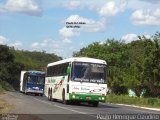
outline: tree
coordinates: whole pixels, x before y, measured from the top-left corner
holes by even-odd
[[[132,89],[138,97],[140,96],[142,91],[144,87],[143,70],[144,68],[143,67],[145,55],[145,41],[143,40],[136,40],[138,41],[134,41],[128,44],[128,53],[129,67],[128,67],[126,72],[124,76],[125,81],[124,82],[127,88]]]
[[[22,68],[24,67],[23,64],[21,64],[17,62],[15,62],[15,58],[12,52],[9,47],[8,47],[4,45],[0,45],[0,64],[1,62],[0,67],[0,83],[4,82],[2,83],[6,82],[13,85],[14,86],[18,85],[17,84],[17,82],[16,83],[15,85],[15,81],[17,81],[18,81],[19,80],[18,75],[19,75]]]
[[[120,41],[117,41],[113,39],[108,39],[107,41],[102,44],[101,44],[97,42],[94,43],[89,45],[88,47],[84,48],[82,48],[79,52],[75,53],[74,52],[74,56],[82,56],[91,57],[99,59],[102,59],[106,61],[108,67],[107,67],[110,72],[110,76],[107,79],[109,88],[111,89],[113,93],[118,94],[124,94],[128,91],[127,90],[123,83],[123,76],[125,69],[126,68],[128,63],[127,52],[127,48],[126,44]]]
[[[106,60],[109,69],[111,74],[108,78],[108,84],[113,93],[118,94],[122,94],[127,93],[127,89],[132,89],[136,94],[139,97],[144,90],[146,91],[145,95],[152,96],[159,96],[160,94],[160,33],[157,32],[153,37],[149,38],[149,39],[144,36],[138,36],[139,39],[130,43],[126,43],[116,40],[112,39],[108,39],[107,41],[102,44],[101,44],[97,42],[91,44],[86,47],[81,49],[79,52],[75,53],[74,52],[74,56],[81,56],[92,57]]]
[[[149,90],[149,95],[152,96],[159,96],[160,94],[160,33],[156,33],[155,36],[152,37],[152,39],[146,39],[145,37],[141,38],[146,40],[145,45],[145,55],[143,67],[144,67],[144,72],[143,79],[145,80],[145,84],[146,86]]]
[[[0,45],[0,84],[6,82],[13,86],[14,88],[18,89],[20,80],[20,76],[21,70],[36,70],[43,71],[47,70],[45,69],[48,63],[60,60],[62,58],[52,53],[52,54],[47,53],[44,51],[40,52],[36,51],[29,51],[19,50],[15,50],[14,47],[8,47],[4,45]]]

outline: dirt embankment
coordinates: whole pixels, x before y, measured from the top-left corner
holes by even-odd
[[[6,93],[2,93],[1,95],[0,93],[0,114],[4,114],[10,111],[10,110],[15,106],[8,103],[7,102],[4,98],[5,94]]]

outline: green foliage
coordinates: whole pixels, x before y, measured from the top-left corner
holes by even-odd
[[[14,81],[17,80],[17,74],[18,76],[21,70],[22,68],[23,70],[23,65],[15,61],[15,57],[12,53],[12,52],[9,47],[8,47],[4,45],[0,45],[0,64],[1,62],[0,67],[0,83],[4,89],[7,89],[8,86],[8,90],[10,88],[12,88],[8,85],[11,84],[13,85]]]
[[[125,49],[128,49],[126,44],[121,41],[117,41],[113,39],[111,40],[108,39],[105,43],[101,44],[97,42],[92,44],[85,48],[82,48],[79,53],[74,53],[74,56],[81,56],[92,57],[106,60],[108,67],[107,67],[110,72],[110,75],[108,79],[107,78],[109,86],[113,93],[119,94],[123,94],[127,93],[127,90],[123,83],[124,79],[123,77],[125,70],[126,72],[126,68],[128,65],[128,59],[127,52],[129,52]]]
[[[6,90],[6,91],[13,90],[14,90],[14,87],[9,83],[5,81],[1,81],[0,83],[0,87],[1,86],[3,91]]]
[[[4,91],[4,90],[1,84],[0,85],[0,93],[1,95]]]
[[[45,69],[48,63],[57,61],[62,59],[62,58],[54,54],[50,54],[45,52],[46,51],[41,52],[35,51],[28,51],[14,50],[15,59],[16,61],[25,65],[25,68],[23,69],[27,70],[31,70],[35,69],[36,70],[45,71]]]
[[[1,85],[3,89],[7,90],[18,89],[19,85],[20,74],[21,70],[34,70],[45,71],[48,63],[56,61],[62,59],[62,58],[54,54],[45,53],[44,51],[42,52],[33,51],[33,52],[30,51],[16,50],[13,48],[8,47],[4,45],[0,45],[0,85]],[[1,87],[0,89],[1,91]]]
[[[149,39],[144,36],[138,36],[139,39],[130,43],[126,43],[122,41],[111,39],[112,40],[107,39],[105,43],[101,44],[97,42],[91,44],[84,48],[83,48],[78,52],[73,54],[73,56],[82,56],[103,59],[107,62],[110,75],[107,79],[108,81],[108,85],[111,90],[112,93],[119,94],[126,94],[128,90],[128,89],[132,89],[136,94],[139,97],[142,91],[144,90],[147,92],[143,95],[149,96],[153,96],[155,97],[160,95],[160,33],[156,33],[153,37]]]
[[[107,95],[107,97],[106,102],[109,103],[115,103],[122,104],[135,105],[149,107],[160,108],[160,99],[158,98],[144,98],[134,97],[130,97],[127,95],[119,95],[109,94],[111,95]]]

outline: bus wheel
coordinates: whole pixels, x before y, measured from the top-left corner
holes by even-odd
[[[100,102],[96,101],[92,103],[94,107],[96,107],[100,104],[98,103]]]
[[[27,95],[28,95],[27,91],[25,89],[24,94]]]
[[[48,101],[49,99],[49,94],[50,90],[48,88]]]
[[[48,100],[51,101],[52,99],[52,94],[50,90],[48,92]]]
[[[62,97],[62,103],[64,104],[68,104],[68,102],[65,98],[65,90],[63,90]]]

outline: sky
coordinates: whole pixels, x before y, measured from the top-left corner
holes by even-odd
[[[34,51],[45,51],[48,53],[54,53],[59,56],[66,58],[72,57],[74,51],[76,52],[94,42],[98,42],[103,43],[105,40],[113,38],[117,40],[122,40],[128,43],[134,40],[136,40],[138,35],[144,35],[149,38],[149,37],[153,36],[156,32],[160,32],[160,0],[96,0],[0,0],[0,44],[16,47],[14,48],[16,49]]]

